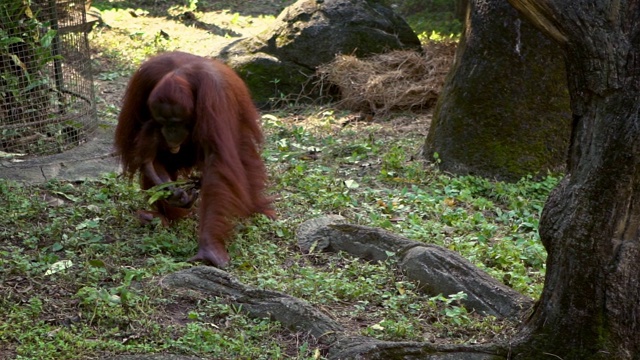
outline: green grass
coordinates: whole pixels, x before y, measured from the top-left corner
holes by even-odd
[[[468,312],[456,302],[463,295],[426,297],[398,272],[393,261],[371,263],[342,254],[301,254],[296,246],[295,229],[302,221],[326,214],[341,214],[354,223],[384,228],[409,238],[454,249],[498,279],[528,295],[537,297],[543,280],[545,253],[537,234],[539,214],[548,193],[558,179],[552,176],[539,181],[527,178],[513,185],[470,176],[458,177],[445,174],[413,157],[424,138],[416,133],[398,133],[381,125],[360,125],[356,128],[335,126],[346,113],[309,111],[303,122],[287,120],[288,112],[274,113],[263,122],[268,142],[263,154],[271,176],[270,192],[277,194],[278,221],[270,221],[261,216],[241,224],[229,249],[234,261],[229,271],[245,283],[262,288],[282,291],[308,301],[329,312],[352,333],[390,340],[446,339],[461,342],[477,342],[504,335],[511,327],[510,323]],[[112,173],[99,180],[76,184],[54,181],[38,186],[24,186],[0,180],[0,205],[6,214],[0,219],[0,346],[18,359],[78,359],[109,353],[169,352],[228,358],[276,359],[282,358],[311,359],[318,350],[313,340],[300,340],[277,324],[264,319],[250,319],[221,299],[198,299],[160,289],[157,282],[160,276],[192,265],[182,262],[196,251],[196,219],[188,219],[169,229],[156,225],[141,227],[133,217],[134,210],[148,206],[144,194]]]
[[[397,12],[406,18],[407,22],[422,41],[431,40],[456,40],[460,37],[463,27],[463,22],[460,16],[456,16],[456,4],[457,0],[409,0],[398,2],[394,7]],[[395,1],[386,0],[385,3],[393,4]]]
[[[300,253],[294,232],[303,221],[327,214],[341,214],[353,223],[383,228],[412,239],[442,246],[458,252],[502,282],[527,295],[537,298],[543,285],[545,253],[537,234],[539,215],[548,194],[559,180],[553,175],[540,180],[526,178],[512,184],[468,176],[451,176],[424,162],[417,153],[424,140],[424,129],[394,130],[393,119],[408,114],[393,114],[377,123],[347,122],[354,114],[329,108],[289,108],[270,113],[262,119],[267,139],[263,154],[270,176],[269,191],[277,197],[278,220],[272,221],[260,216],[240,223],[229,249],[233,261],[229,271],[248,285],[285,292],[307,301],[330,314],[352,334],[391,340],[478,343],[507,338],[515,324],[469,312],[458,303],[464,294],[425,296],[399,272],[393,259],[381,263],[367,262],[342,253]],[[201,298],[189,292],[169,291],[158,285],[164,275],[192,266],[184,261],[196,252],[196,219],[188,219],[169,229],[156,224],[141,226],[134,217],[135,210],[148,207],[147,198],[137,187],[110,173],[98,180],[78,183],[55,181],[28,187],[0,179],[0,324],[0,359],[88,359],[112,354],[165,352],[225,359],[322,359],[327,351],[304,334],[293,334],[270,320],[249,318],[223,298]],[[97,1],[93,5],[103,8],[110,27],[97,28],[91,35],[98,86],[110,91],[98,91],[98,109],[104,124],[114,123],[128,76],[142,60],[160,50],[202,48],[199,31],[162,14],[172,6],[195,7],[204,14],[213,4],[201,1],[177,4],[161,1],[158,8],[150,8],[151,2],[139,4],[154,17],[149,19],[126,16],[130,3]],[[248,13],[237,9],[221,14],[237,24],[248,20]],[[172,35],[168,40],[157,36],[157,28],[167,29]],[[144,26],[151,19],[155,28]],[[429,115],[409,114],[412,118]]]

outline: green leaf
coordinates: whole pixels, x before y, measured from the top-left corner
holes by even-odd
[[[3,47],[7,47],[10,45],[17,43],[23,42],[23,39],[22,39],[18,37],[9,37],[7,38],[0,38],[0,46]]]
[[[349,179],[344,181],[345,186],[350,189],[355,189],[359,187],[359,185],[356,181]]]
[[[102,260],[94,259],[93,260],[89,260],[88,263],[90,266],[98,268],[104,268],[106,267],[104,262]]]
[[[153,193],[152,194],[149,199],[147,203],[152,204],[159,200],[167,198],[171,196],[172,192],[167,190],[163,191],[157,191]]]
[[[62,260],[55,263],[53,263],[45,273],[44,275],[50,275],[58,272],[63,271],[69,268],[74,264],[71,260]]]
[[[57,31],[53,30],[49,30],[40,40],[41,47],[48,48],[50,47],[52,43],[54,38],[56,37]]]
[[[9,55],[15,64],[20,67],[26,72],[27,71],[27,67],[26,66],[17,55],[13,54],[11,54]]]

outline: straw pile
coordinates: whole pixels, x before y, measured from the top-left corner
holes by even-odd
[[[422,54],[412,51],[395,51],[362,59],[349,55],[338,55],[334,61],[320,67],[318,71],[321,80],[339,88],[341,98],[337,105],[343,108],[355,111],[370,112],[376,114],[386,113],[391,110],[422,109],[428,108],[434,105],[442,87],[446,75],[453,61],[455,50],[455,43],[428,43],[424,49],[426,53]]]

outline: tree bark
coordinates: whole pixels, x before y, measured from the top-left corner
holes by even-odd
[[[341,326],[316,308],[304,301],[279,292],[258,289],[242,284],[229,274],[214,267],[199,266],[168,275],[162,281],[163,286],[178,288],[187,288],[230,299],[235,304],[250,316],[256,318],[270,318],[281,323],[285,327],[294,331],[304,332],[311,335],[321,343],[331,343],[337,340],[336,335],[344,330]]]
[[[308,334],[325,349],[323,354],[330,360],[362,359],[399,360],[419,359],[424,360],[506,360],[509,355],[509,347],[502,344],[462,345],[436,344],[428,342],[396,342],[384,341],[364,336],[349,335],[341,325],[318,309],[304,301],[276,291],[258,289],[241,283],[228,273],[213,267],[199,266],[168,275],[160,281],[164,288],[194,290],[208,297],[223,297],[254,318],[271,318],[294,332]],[[464,305],[481,312],[490,313],[496,316],[520,316],[522,308],[529,309],[531,300],[500,283],[475,267],[456,253],[443,248],[409,240],[383,230],[344,223],[345,219],[340,216],[327,216],[302,223],[298,229],[297,236],[302,251],[346,251],[356,256],[374,261],[385,260],[395,252],[400,260],[399,266],[409,277],[421,283],[431,295],[455,293],[462,290],[470,296]],[[113,360],[138,360],[138,357],[122,356]]]
[[[407,239],[384,230],[363,226],[344,223],[344,218],[335,215],[310,220],[300,225],[297,234],[299,246],[303,252],[322,251],[343,251],[360,258],[376,261],[383,261],[393,256],[397,259],[399,268],[409,279],[418,283],[422,292],[432,296],[441,295],[448,296],[463,291],[468,297],[460,302],[468,309],[482,314],[500,317],[519,318],[524,310],[530,309],[532,300],[503,284],[475,266],[457,253],[441,247]]]
[[[472,174],[505,180],[516,181],[528,174],[545,174],[549,171],[562,171],[566,162],[566,154],[569,142],[571,118],[565,71],[560,48],[519,16],[516,10],[503,0],[469,0],[467,23],[456,53],[456,58],[438,100],[430,130],[425,143],[425,157],[431,162],[436,152],[439,156],[439,168],[458,174]]]
[[[546,353],[565,359],[639,359],[640,352],[640,134],[640,1],[596,0],[508,0],[529,20],[563,47],[566,61],[573,115],[572,133],[566,177],[552,193],[544,209],[540,223],[540,235],[548,253],[546,280],[539,304],[523,328],[516,349],[517,359],[539,359]]]
[[[224,297],[250,316],[256,318],[270,318],[279,322],[286,328],[298,333],[308,334],[326,349],[323,353],[330,360],[366,359],[393,360],[452,360],[507,360],[508,350],[503,346],[489,344],[483,345],[461,345],[433,344],[429,342],[390,342],[363,336],[350,336],[344,331],[343,327],[317,309],[306,302],[278,292],[258,289],[243,284],[224,271],[209,266],[199,266],[168,275],[162,280],[161,285],[174,291],[178,289],[194,290],[208,297]],[[125,355],[109,358],[113,360],[191,360],[192,358],[168,354],[160,355]]]
[[[455,3],[455,7],[454,11],[456,19],[457,19],[463,23],[464,23],[467,15],[467,11],[469,4],[469,0],[456,0]]]

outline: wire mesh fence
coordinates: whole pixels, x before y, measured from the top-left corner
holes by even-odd
[[[90,54],[87,35],[92,25],[86,21],[85,0],[2,0],[0,4],[0,152],[9,157],[18,154],[40,155],[58,153],[83,143],[97,127]]]

